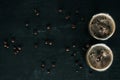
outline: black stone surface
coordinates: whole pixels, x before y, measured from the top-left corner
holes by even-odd
[[[120,9],[119,11],[120,4],[119,0],[0,0],[0,80],[120,80],[120,75],[119,77],[120,69],[120,52],[119,54],[120,46],[120,13]],[[112,65],[107,71],[103,72],[98,72],[94,71],[91,69],[89,67],[86,63],[85,57],[87,49],[84,45],[90,44],[94,44],[97,43],[104,43],[108,45],[113,51],[114,55],[114,61]],[[88,24],[93,14],[102,13],[100,12],[108,13],[113,17],[116,23],[116,31],[115,33],[109,40],[105,41],[98,41],[94,39],[89,35],[88,28]],[[8,48],[4,48],[4,44],[3,43],[6,39],[8,41],[6,45],[10,47]],[[15,39],[15,43],[12,43],[10,39],[14,37]],[[20,47],[21,48],[23,49],[19,51]],[[18,51],[18,53],[14,52]],[[75,46],[72,45],[75,44]]]

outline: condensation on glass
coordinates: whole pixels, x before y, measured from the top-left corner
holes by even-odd
[[[115,23],[115,22],[113,18],[108,14],[104,13],[98,13],[100,14],[93,15],[93,16],[90,21],[89,24],[89,31],[92,37],[98,40],[106,40],[110,38],[114,33],[115,31],[115,26],[116,28]]]
[[[91,69],[92,68],[94,70],[99,71],[99,72],[107,70],[111,65],[113,61],[113,53],[111,49],[105,44],[101,43],[97,43],[99,44],[95,44],[90,47],[87,52],[86,57],[87,62]]]

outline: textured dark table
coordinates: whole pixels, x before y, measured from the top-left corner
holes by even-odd
[[[120,46],[120,11],[119,6],[120,8],[120,4],[119,0],[83,0],[0,0],[0,80],[120,80],[120,75],[119,77],[120,69],[120,52],[119,54]],[[107,71],[103,72],[97,72],[90,69],[85,60],[86,49],[85,46],[87,44],[94,44],[97,43],[105,43],[113,50],[114,54],[114,61],[112,65]],[[88,30],[88,25],[89,21],[92,16],[92,15],[102,12],[109,13],[114,19],[116,23],[116,31],[115,33],[109,40],[105,41],[98,41],[94,39],[89,35]],[[22,48],[22,50],[19,54],[15,54],[13,50],[13,46],[18,46],[19,44]],[[2,46],[4,46],[3,44],[4,40],[8,40],[9,48],[7,49]],[[46,45],[45,42],[46,39],[53,41],[53,45]],[[15,43],[10,42],[12,37],[15,37]],[[34,34],[37,30],[39,34],[35,36]],[[49,25],[50,26],[50,30],[46,29],[47,25],[49,29]],[[45,68],[41,67],[41,65],[45,65]],[[76,44],[76,47],[74,48],[73,44]],[[72,27],[77,27],[74,29],[70,28]],[[66,47],[68,51],[67,53],[66,51]],[[38,48],[33,48],[36,46]]]

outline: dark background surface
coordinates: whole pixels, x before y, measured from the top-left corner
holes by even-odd
[[[120,46],[120,28],[119,30],[120,24],[120,4],[119,0],[84,0],[0,0],[0,80],[120,80],[120,75],[119,77],[120,69],[120,52],[119,54]],[[85,60],[86,49],[84,50],[83,50],[86,44],[90,43],[89,44],[101,43],[105,43],[113,50],[114,56],[114,60],[112,65],[107,71],[103,72],[97,72],[90,69]],[[108,13],[113,17],[116,23],[116,31],[114,35],[108,40],[106,41],[98,41],[92,38],[89,34],[88,29],[88,25],[89,21],[92,16],[93,15],[97,13],[102,13],[100,12]],[[19,53],[15,55],[13,49],[13,45],[21,45],[23,50]],[[9,48],[7,49],[3,47],[3,42],[6,38],[7,39],[9,44]],[[52,46],[46,45],[44,44],[46,39],[49,39],[53,41],[53,45]],[[10,43],[11,37],[15,37],[16,40],[14,44]],[[78,60],[79,64],[83,66],[82,70],[81,68],[80,70],[79,65],[76,65],[76,60]],[[51,30],[47,30],[46,27],[47,24],[50,24],[51,28]],[[38,30],[38,35],[36,36],[33,35],[34,30]],[[42,70],[41,65],[44,60],[45,64],[45,68],[43,69]],[[54,68],[51,67],[52,62],[55,62],[56,67]],[[76,29],[71,28],[72,24],[76,24]],[[38,47],[39,48],[34,48],[34,45],[37,41]],[[35,14],[35,8],[39,14],[37,17]],[[67,46],[70,50],[71,51],[67,52],[65,50]],[[68,20],[65,19],[66,16],[70,16],[70,19]],[[76,56],[70,56],[75,52],[76,52]],[[72,47],[72,44],[76,44],[75,48]],[[62,9],[61,13],[57,10]],[[28,28],[24,25],[29,24]],[[50,70],[50,73],[47,72]],[[78,11],[78,13],[75,12]]]

